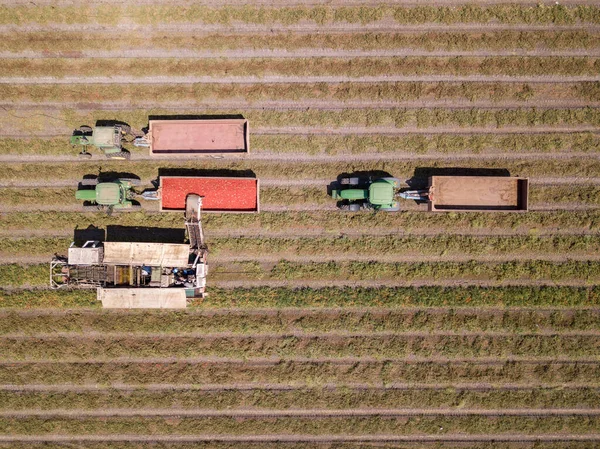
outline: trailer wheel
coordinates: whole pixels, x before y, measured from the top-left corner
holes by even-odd
[[[130,183],[133,186],[138,186],[141,184],[141,180],[140,179],[132,178],[119,178],[118,181],[121,182],[126,182]]]
[[[131,155],[130,152],[126,151],[123,151],[115,153],[105,155],[108,159],[121,160],[129,160]]]
[[[84,186],[94,186],[98,184],[98,178],[84,178],[83,180],[82,178],[81,185]]]

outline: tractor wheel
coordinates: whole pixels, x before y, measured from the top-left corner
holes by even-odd
[[[98,184],[99,183],[98,178],[84,178],[83,180],[82,178],[81,185],[84,186],[94,186]]]
[[[140,179],[132,178],[119,178],[118,181],[121,182],[126,182],[130,183],[133,186],[138,186],[141,184],[141,180]]]
[[[83,207],[83,211],[86,212],[98,212],[102,211],[102,207],[98,205],[84,205]]]
[[[349,205],[349,209],[347,209],[351,212],[356,212],[360,211],[361,207],[361,205],[357,203],[353,203]]]
[[[92,158],[92,154],[88,152],[80,152],[79,154],[78,152],[78,157],[82,159],[88,159]]]
[[[93,128],[89,126],[82,126],[78,128],[78,131],[84,134],[93,132]]]
[[[105,156],[109,159],[118,160],[129,160],[131,155],[130,152],[126,151],[122,151],[117,153],[108,154]]]

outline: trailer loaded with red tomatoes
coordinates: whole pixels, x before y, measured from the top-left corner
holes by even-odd
[[[245,213],[259,212],[259,180],[255,178],[243,177],[195,177],[161,176],[159,180],[158,196],[160,200],[160,211],[185,211],[186,197],[193,194],[202,196],[202,212]]]

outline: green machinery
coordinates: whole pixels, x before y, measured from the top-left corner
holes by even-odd
[[[97,178],[92,179],[83,179],[81,185],[88,188],[78,189],[76,193],[76,199],[84,201],[84,211],[90,211],[94,212],[103,210],[109,213],[113,211],[131,211],[141,209],[141,205],[132,201],[140,195],[132,189],[134,186],[139,185],[140,180],[131,178],[122,178],[109,182],[99,182]]]
[[[390,177],[380,178],[366,178],[352,177],[350,178],[342,178],[336,188],[332,189],[331,194],[332,198],[339,200],[338,204],[341,210],[357,211],[364,209],[371,209],[391,212],[400,210],[400,206],[397,200],[400,196],[399,190],[400,184],[399,179]]]
[[[131,142],[137,137],[131,133],[131,129],[128,125],[120,124],[110,126],[97,126],[93,128],[88,126],[83,126],[75,130],[70,139],[71,146],[81,146],[82,149],[78,156],[85,158],[91,158],[92,154],[87,151],[87,146],[93,146],[103,151],[106,157],[110,159],[125,160],[130,158],[130,153],[122,147],[124,142]]]

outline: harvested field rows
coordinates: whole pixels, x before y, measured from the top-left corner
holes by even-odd
[[[86,3],[36,1],[1,2],[0,11],[0,448],[233,448],[392,447],[498,449],[596,447],[600,441],[600,97],[600,8],[588,1],[569,1],[564,5],[439,2],[430,5],[305,1],[246,4],[238,2],[93,1]],[[72,240],[184,241],[183,213],[158,213],[158,204],[145,203],[142,211],[118,214],[83,213],[73,191],[84,175],[140,177],[142,190],[160,175],[256,176],[261,179],[261,214],[202,214],[209,251],[208,295],[183,311],[102,310],[94,290],[48,290],[48,261],[54,253],[65,254]],[[342,212],[327,194],[327,186],[343,174],[394,175],[418,188],[432,175],[489,174],[529,177],[529,213],[427,213],[423,206],[404,200],[401,213]],[[250,121],[250,155],[234,159],[151,159],[147,149],[131,147],[131,162],[108,161],[97,150],[91,160],[80,160],[67,141],[74,128],[104,120],[122,121],[141,131],[153,115],[241,114]]]

